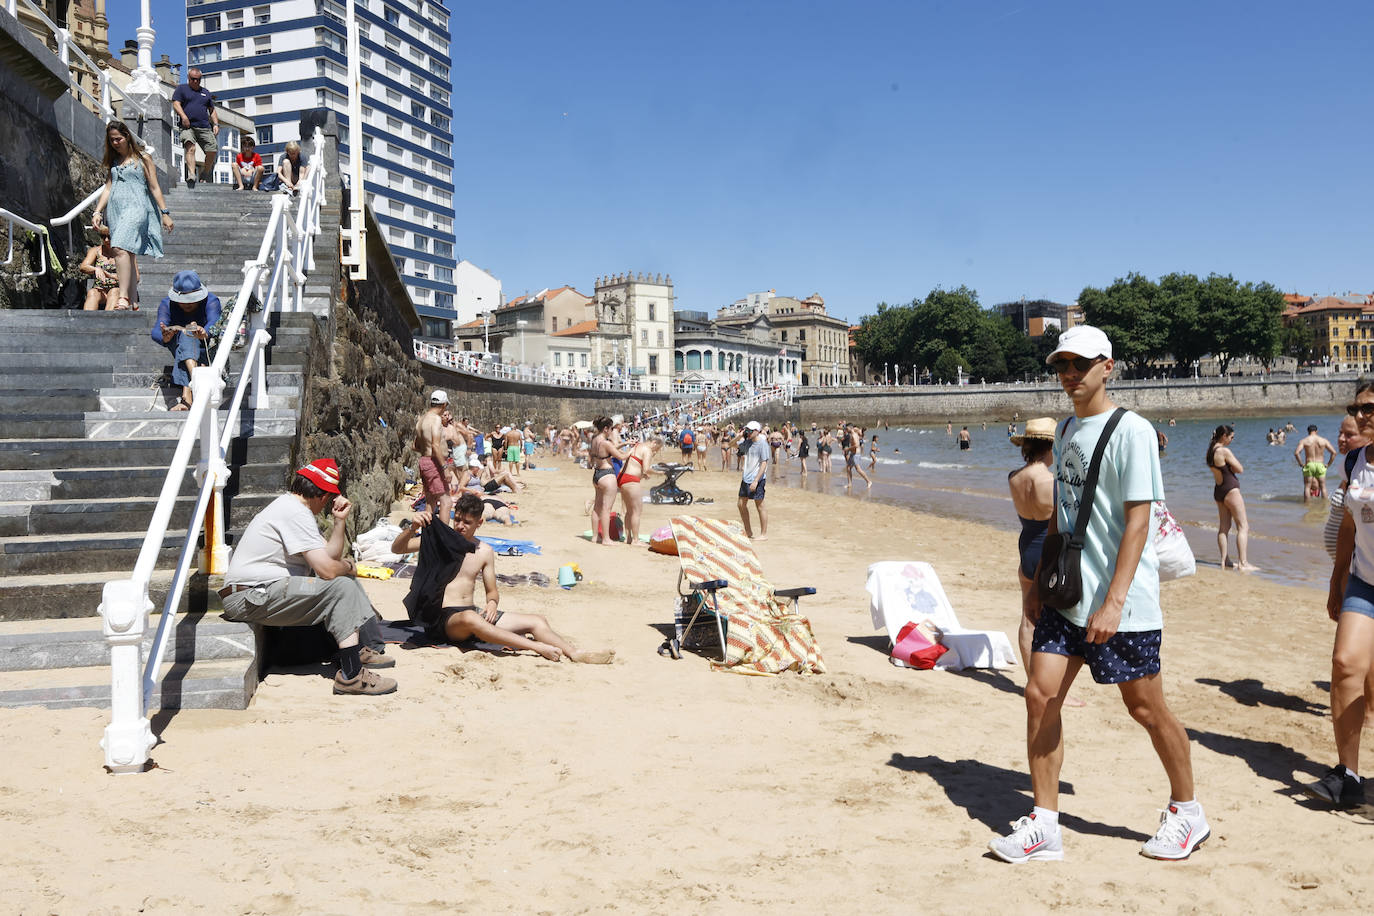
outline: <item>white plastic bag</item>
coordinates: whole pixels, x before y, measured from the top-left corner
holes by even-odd
[[[1193,575],[1196,571],[1195,559],[1182,528],[1169,511],[1163,501],[1152,502],[1152,541],[1158,558],[1160,582],[1170,581]]]

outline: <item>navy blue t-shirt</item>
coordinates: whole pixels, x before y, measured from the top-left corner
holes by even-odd
[[[209,116],[210,111],[214,106],[211,93],[205,89],[193,89],[187,84],[181,84],[175,91],[172,98],[172,102],[180,102],[183,110],[191,126],[195,128],[210,128],[211,124]]]

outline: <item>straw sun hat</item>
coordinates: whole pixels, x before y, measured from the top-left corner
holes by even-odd
[[[1010,442],[1015,446],[1021,446],[1028,439],[1041,439],[1053,442],[1056,432],[1056,421],[1051,417],[1033,418],[1027,421],[1024,434],[1010,436]]]

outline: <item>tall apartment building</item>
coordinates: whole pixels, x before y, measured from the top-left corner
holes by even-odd
[[[423,323],[422,336],[450,338],[455,315],[452,97],[449,10],[435,0],[354,0],[353,11],[359,24],[363,105],[361,138],[365,191]],[[335,0],[278,0],[272,3],[187,1],[187,66],[200,68],[219,106],[251,116],[257,127],[258,149],[266,162],[275,162],[287,141],[298,139],[298,121],[303,112],[324,107],[336,111],[341,125],[348,125],[345,5]],[[340,155],[345,164],[353,152],[351,128],[348,142],[341,142]]]

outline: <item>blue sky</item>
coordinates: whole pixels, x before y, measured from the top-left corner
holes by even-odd
[[[1367,39],[1374,30],[1374,5],[1365,0],[1307,4],[1253,0],[1101,2],[1011,0],[719,2],[715,0],[460,3],[452,0],[457,253],[501,277],[508,297],[568,283],[589,294],[595,277],[629,270],[672,274],[679,308],[714,309],[752,291],[825,296],[830,313],[856,321],[881,301],[906,302],[938,286],[969,285],[986,305],[1023,296],[1071,301],[1084,285],[1105,285],[1124,273],[1220,272],[1308,294],[1374,290],[1370,167],[1374,130]],[[158,52],[184,58],[184,4],[152,0]],[[136,0],[108,0],[112,46],[134,35]]]

